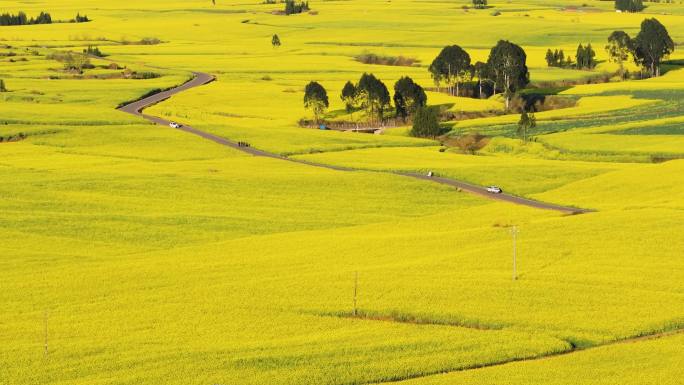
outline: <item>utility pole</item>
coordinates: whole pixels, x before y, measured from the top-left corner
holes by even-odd
[[[517,226],[513,226],[511,229],[512,239],[512,246],[513,262],[512,266],[513,268],[512,277],[513,281],[517,280],[517,265],[516,267],[517,261],[517,249],[516,251],[517,245],[517,238],[518,230]]]
[[[354,288],[353,303],[353,316],[356,317],[357,315],[357,302],[358,282],[358,271],[356,271],[355,274]]]
[[[44,355],[46,359],[48,355],[48,313],[47,308],[44,313]]]

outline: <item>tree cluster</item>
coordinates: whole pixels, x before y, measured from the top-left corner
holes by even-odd
[[[308,1],[296,2],[293,0],[285,0],[285,15],[297,14],[305,12],[310,10],[309,3]]]
[[[52,53],[47,56],[48,59],[55,60],[63,63],[64,70],[68,71],[72,71],[82,73],[84,69],[93,68],[95,67],[90,63],[89,56],[84,53],[72,52],[56,52]]]
[[[551,67],[567,68],[573,66],[572,58],[570,55],[566,56],[563,50],[556,49],[554,50],[548,49],[546,55],[546,61],[548,66]]]
[[[83,68],[84,69],[93,67],[92,66],[89,59],[87,55],[69,52],[64,56],[64,69],[68,71],[75,71],[81,73],[83,72]]]
[[[473,6],[476,9],[486,9],[487,7],[487,0],[472,0]]]
[[[16,14],[4,13],[0,15],[0,26],[15,26],[26,25],[49,24],[61,21],[54,21],[48,12],[41,12],[36,18],[29,18],[25,13],[20,11]],[[79,13],[74,19],[70,20],[70,22],[78,23],[91,21],[88,17]]]
[[[577,49],[576,58],[577,63],[576,66],[577,69],[592,69],[596,67],[597,63],[595,59],[596,54],[590,43],[586,46],[579,44]]]
[[[453,45],[444,47],[428,68],[429,72],[439,89],[441,82],[447,83],[447,93],[458,96],[461,83],[470,79],[472,71],[471,59],[470,56],[464,49],[457,45]]]
[[[87,55],[99,57],[103,57],[105,56],[98,47],[95,47],[90,45],[85,49],[84,48],[83,53]]]
[[[663,59],[669,56],[675,49],[675,45],[666,28],[655,18],[646,19],[642,22],[640,31],[634,40],[625,31],[615,31],[609,36],[606,48],[610,61],[619,64],[621,73],[624,77],[624,63],[632,56],[635,63],[648,71],[651,76],[660,76],[660,65]]]
[[[346,112],[352,114],[358,108],[365,109],[369,121],[383,121],[386,113],[391,106],[390,92],[385,84],[373,74],[364,73],[356,84],[348,80],[342,90],[340,96],[345,105]],[[394,86],[394,100],[396,116],[405,120],[427,104],[427,96],[423,88],[406,76],[399,79]],[[328,106],[327,92],[321,85],[312,81],[305,89],[305,108],[313,110],[317,123],[321,115]]]
[[[52,19],[49,13],[45,12],[41,12],[37,17],[33,18],[28,18],[24,12],[19,12],[17,15],[13,14],[5,13],[0,16],[0,26],[14,26],[21,25],[44,24],[52,24]]]
[[[88,22],[91,20],[86,16],[88,15],[80,15],[80,13],[77,13],[76,17],[71,21],[78,23]]]
[[[502,92],[506,99],[506,106],[508,107],[512,95],[520,89],[529,84],[529,73],[526,63],[526,54],[520,46],[505,40],[501,40],[491,50],[486,63],[478,62],[472,65],[470,55],[458,45],[446,46],[434,60],[428,69],[439,90],[441,83],[447,84],[447,92],[453,95],[460,96],[460,84],[470,82],[473,78],[477,78],[479,96],[483,96],[483,86],[485,82],[489,83],[494,93]]]
[[[644,11],[645,7],[642,0],[615,0],[615,9],[622,12],[631,12],[631,13]]]

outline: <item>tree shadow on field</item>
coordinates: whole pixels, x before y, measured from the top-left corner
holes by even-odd
[[[675,60],[671,60],[663,61],[661,65],[661,75],[663,75],[673,70],[677,70],[683,68],[684,66],[684,59],[677,59]]]

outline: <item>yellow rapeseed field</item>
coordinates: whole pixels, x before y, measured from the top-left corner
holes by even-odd
[[[87,14],[91,22],[0,27],[0,77],[7,89],[0,98],[0,384],[197,384],[350,385],[399,381],[405,385],[450,384],[678,384],[684,359],[681,330],[684,326],[684,161],[682,155],[684,76],[679,49],[684,39],[684,5],[677,3],[649,3],[644,13],[615,14],[612,2],[571,0],[490,2],[487,9],[473,9],[471,1],[310,1],[311,12],[282,16],[283,3],[237,0],[187,0],[127,2],[68,0],[8,1],[0,13],[50,14],[56,22]],[[483,100],[437,91],[426,67],[446,44],[460,44],[477,61],[486,61],[490,48],[501,38],[521,45],[527,53],[533,91],[573,102],[539,114],[528,144],[516,135],[519,113],[506,113],[500,94]],[[357,81],[364,72],[376,74],[391,90],[399,77],[410,76],[427,90],[428,102],[447,116],[445,138],[424,139],[408,136],[410,123],[394,122],[375,134],[314,129],[299,124],[314,117],[302,104],[305,84],[316,80],[326,88],[330,102],[325,118],[366,127],[365,112],[347,113],[339,95],[346,81]],[[662,78],[618,81],[603,47],[610,32],[622,29],[634,36],[645,17],[658,17],[679,45]],[[115,110],[121,104],[186,82],[196,70],[216,75],[215,82],[179,93],[144,112],[298,161],[256,156]],[[515,204],[395,173],[428,174],[484,186],[497,185],[515,196],[592,210],[579,216]],[[550,47],[574,54],[578,43],[593,44],[600,64],[593,70],[548,68],[543,58]],[[91,47],[106,54],[81,73],[65,70],[63,55]],[[363,64],[355,57],[369,54],[412,58],[412,66]],[[483,144],[469,155],[448,143],[477,133]],[[283,42],[278,48],[270,44],[275,33]],[[319,165],[352,167],[347,172]]]

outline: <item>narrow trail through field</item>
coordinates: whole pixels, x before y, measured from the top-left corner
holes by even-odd
[[[635,343],[668,337],[684,333],[684,327],[678,327],[673,329],[620,339],[585,347],[577,347],[573,342],[566,340],[562,340],[568,343],[570,347],[564,350],[529,357],[521,356],[487,363],[467,365],[462,367],[457,368],[425,373],[418,373],[414,375],[406,375],[401,377],[385,379],[384,380],[367,382],[363,385],[379,384],[398,383],[404,381],[429,377],[446,374],[462,372],[506,365],[520,362],[539,361],[550,359],[557,357],[588,351],[615,345]],[[471,327],[459,325],[451,325],[447,323],[440,322],[432,323],[426,320],[401,320],[390,317],[370,317],[349,315],[340,317],[345,318],[369,321],[405,323],[426,326],[424,325],[447,326],[471,328],[482,330],[503,330],[500,328],[493,328]]]
[[[593,210],[564,206],[532,200],[504,193],[498,194],[489,193],[485,187],[478,186],[462,181],[433,176],[429,176],[411,172],[387,172],[389,173],[440,184],[448,185],[469,193],[478,195],[489,199],[527,206],[540,209],[552,210],[566,214],[580,214],[595,211]],[[118,110],[131,114],[142,117],[154,123],[162,125],[169,126],[171,121],[143,113],[143,109],[168,99],[174,95],[189,89],[207,84],[216,80],[215,76],[200,72],[193,72],[194,77],[189,81],[181,85],[165,91],[157,93],[120,107]],[[277,154],[253,148],[204,131],[199,130],[187,125],[182,125],[176,129],[202,137],[219,144],[224,145],[251,155],[271,158],[339,171],[369,171],[355,168],[330,165],[291,158]]]

